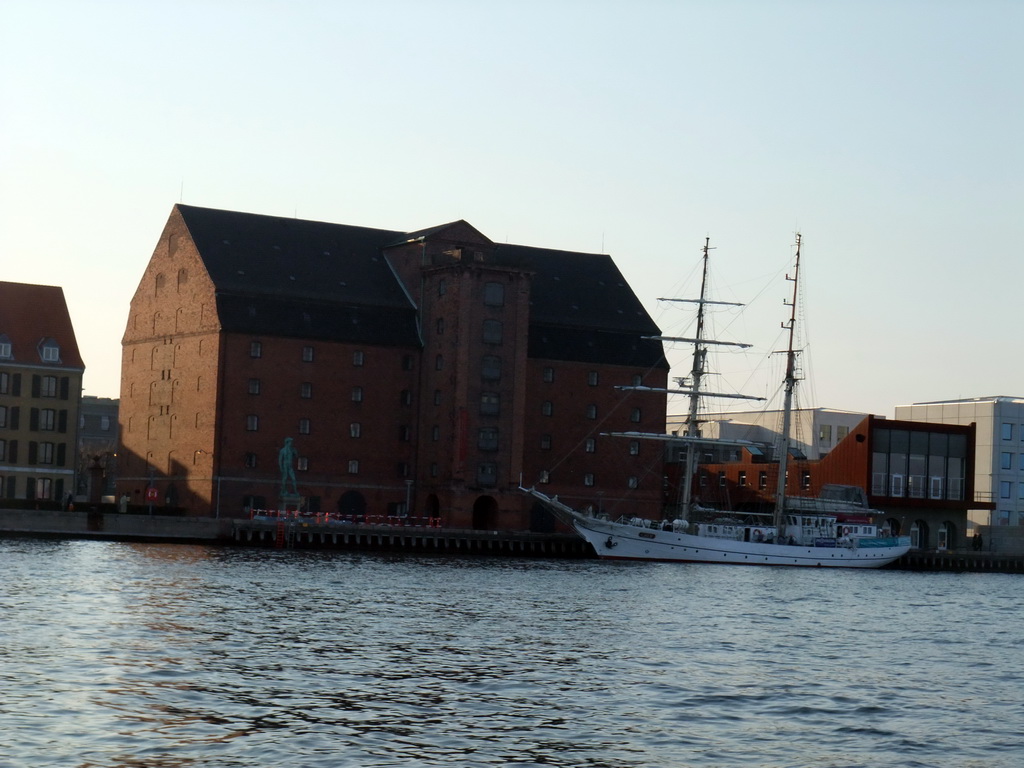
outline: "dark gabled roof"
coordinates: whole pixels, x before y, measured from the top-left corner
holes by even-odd
[[[498,245],[495,254],[497,263],[535,273],[531,289],[531,323],[632,332],[658,335],[660,331],[632,290],[610,256],[513,245]]]
[[[640,339],[660,332],[609,256],[505,244],[496,245],[463,220],[411,232],[377,229],[177,205],[178,210],[217,290],[219,316],[225,329],[230,331],[411,346],[420,345],[414,304],[383,254],[386,248],[420,239],[466,239],[487,249],[488,264],[532,272],[529,356],[540,358],[666,367],[660,343]]]
[[[411,309],[411,302],[381,252],[382,245],[397,240],[402,232],[194,207],[178,204],[178,209],[218,291],[254,296],[267,295],[354,305]]]
[[[535,358],[668,368],[661,342],[642,338],[660,335],[660,331],[632,290],[610,256],[513,245],[498,245],[495,256],[499,263],[533,272],[528,355]]]
[[[219,293],[217,297],[218,314],[224,331],[260,335],[338,341],[359,344],[393,346],[421,346],[417,328],[416,310],[410,306],[402,308],[344,305],[274,296],[259,296]]]
[[[11,356],[0,361],[24,365],[51,365],[57,368],[84,369],[62,287],[5,282],[0,282],[0,337],[11,344]],[[59,346],[60,356],[59,361],[55,363],[43,361],[41,351],[43,342],[51,339]]]

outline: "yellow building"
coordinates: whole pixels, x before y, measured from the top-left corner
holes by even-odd
[[[0,282],[0,498],[66,503],[69,494],[74,494],[78,423],[84,369],[63,292],[60,287]]]

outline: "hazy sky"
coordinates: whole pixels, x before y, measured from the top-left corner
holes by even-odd
[[[654,301],[660,295],[694,295],[700,245],[711,236],[717,297],[750,303],[746,311],[716,316],[717,332],[756,345],[751,352],[720,355],[721,387],[766,395],[778,388],[780,336],[795,231],[804,234],[804,404],[891,415],[897,403],[1024,392],[1021,337],[1024,332],[1024,1],[753,1],[281,2],[72,2],[0,0],[0,279],[63,286],[87,369],[86,394],[118,397],[121,340],[132,295],[174,203],[410,231],[463,218],[495,241],[610,254],[666,333],[681,333],[689,316]]]

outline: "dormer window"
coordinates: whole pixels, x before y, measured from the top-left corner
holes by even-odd
[[[46,339],[41,342],[39,349],[42,361],[45,362],[55,363],[60,361],[60,346],[52,339]]]
[[[0,359],[12,358],[12,345],[9,338],[6,334],[0,334]]]

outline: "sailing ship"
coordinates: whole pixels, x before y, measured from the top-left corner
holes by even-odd
[[[772,515],[704,508],[693,500],[692,489],[699,446],[743,443],[700,436],[700,409],[702,400],[709,397],[737,397],[751,399],[744,395],[706,392],[703,387],[708,346],[725,344],[743,347],[750,345],[705,339],[705,309],[711,305],[733,303],[713,301],[707,297],[709,237],[705,239],[700,299],[683,299],[697,304],[696,331],[693,338],[658,337],[663,341],[692,343],[694,351],[688,389],[661,390],[690,396],[685,435],[654,435],[632,432],[608,433],[615,436],[679,442],[687,446],[678,517],[659,521],[626,515],[612,521],[606,515],[581,512],[533,488],[521,488],[590,543],[599,557],[611,559],[818,567],[876,568],[891,564],[910,550],[910,538],[884,535],[876,519],[882,514],[868,509],[863,489],[844,486],[826,486],[818,498],[787,496],[785,482],[791,439],[791,420],[797,377],[795,340],[801,237],[797,235],[794,274],[785,278],[793,283],[789,322],[782,324],[788,335],[781,442],[778,452],[778,483]]]

